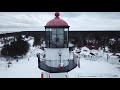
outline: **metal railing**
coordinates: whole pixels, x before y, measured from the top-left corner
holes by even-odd
[[[59,67],[61,62],[60,60],[45,60],[44,63],[49,66],[52,67]],[[69,60],[62,60],[63,66],[65,66],[69,65]]]
[[[41,58],[40,54],[37,54],[38,60],[38,67],[41,69],[51,73],[56,73],[63,72],[67,72],[75,68],[77,65],[78,58],[76,57],[72,58],[74,59],[62,60],[46,60],[45,58]],[[64,68],[61,72],[60,70],[61,66],[60,65],[62,63]]]
[[[38,62],[38,67],[41,69],[51,73],[56,73],[63,72],[67,72],[73,69],[77,66],[77,61],[75,60],[62,60],[63,65],[64,69],[65,70],[60,71],[60,62],[61,64],[60,60],[45,60]]]

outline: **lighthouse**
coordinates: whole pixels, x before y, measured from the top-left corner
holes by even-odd
[[[75,68],[77,65],[77,59],[73,57],[74,58],[70,58],[69,45],[69,27],[70,27],[64,20],[60,19],[60,13],[58,12],[55,13],[55,18],[51,20],[44,26],[45,28],[45,46],[44,53],[45,55],[44,59],[42,58],[40,52],[38,55],[37,53],[38,61],[38,65],[39,69],[43,70],[50,73],[59,73],[68,72]]]

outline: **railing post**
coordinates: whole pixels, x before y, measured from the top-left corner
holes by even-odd
[[[40,53],[37,53],[38,61],[38,68],[40,65]]]
[[[79,53],[78,64],[79,69],[80,67],[80,55]]]
[[[52,65],[51,60],[50,61],[50,65]],[[50,71],[51,73],[51,69],[50,67]]]
[[[41,76],[41,78],[44,78],[44,75],[42,71]]]
[[[109,56],[107,53],[107,61],[108,63]]]
[[[49,77],[50,79],[50,75],[49,73]]]

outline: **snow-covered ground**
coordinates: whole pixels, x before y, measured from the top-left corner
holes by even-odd
[[[120,76],[120,65],[112,64],[108,62],[107,61],[107,53],[101,53],[103,54],[102,57],[101,57],[94,61],[87,59],[86,59],[83,57],[80,58],[80,67],[81,68],[77,67],[71,71],[67,73],[53,74],[47,74],[52,78],[66,78],[66,74],[68,78],[119,78]],[[39,53],[43,52],[40,48],[36,47],[32,47],[33,41],[33,39],[32,38],[29,42],[31,45],[30,50],[26,56],[23,58],[18,60],[20,61],[16,62],[16,59],[12,61],[12,64],[9,69],[7,66],[7,62],[6,62],[4,57],[0,57],[0,78],[41,78],[41,73],[42,73],[46,74],[45,73],[44,71],[39,69],[38,66],[38,60],[36,56],[37,53]],[[111,53],[108,54],[111,55]]]
[[[107,63],[109,62],[104,61],[100,60],[102,61],[91,61],[83,59],[81,59],[80,62],[80,68],[78,67],[71,71],[69,73],[70,78],[87,77],[87,78],[94,77],[101,78],[99,77],[105,78],[120,77],[120,73],[116,68],[114,65]]]
[[[32,61],[28,61],[28,59],[26,58],[23,60],[19,60],[19,62],[14,61],[12,62],[12,66],[9,67],[11,68],[4,67],[4,69],[0,70],[0,78],[35,78],[40,77],[41,70],[39,70],[37,66],[39,66],[37,64],[37,58],[33,57],[29,59]],[[36,61],[34,61],[35,59]]]

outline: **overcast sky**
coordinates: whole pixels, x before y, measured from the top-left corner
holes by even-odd
[[[64,20],[69,24],[70,28],[70,30],[77,30],[77,31],[81,30],[85,31],[83,30],[120,30],[120,12],[60,12],[60,18]],[[24,28],[22,27],[35,28],[41,28],[41,30],[43,30],[45,25],[46,25],[46,23],[55,17],[54,14],[56,12],[0,12],[0,31],[6,30],[10,30],[10,27],[20,27]],[[33,29],[30,30],[34,31]]]

